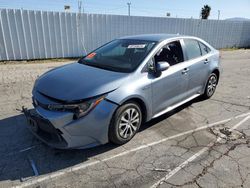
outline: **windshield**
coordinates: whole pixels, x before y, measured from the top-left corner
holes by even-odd
[[[135,70],[140,64],[147,55],[152,49],[155,46],[156,42],[152,41],[137,40],[129,39],[119,39],[110,42],[101,47],[79,60],[79,63],[82,63],[91,66],[118,72],[131,72]]]

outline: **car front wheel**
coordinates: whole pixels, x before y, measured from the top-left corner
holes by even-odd
[[[138,104],[134,102],[129,102],[119,107],[115,113],[111,121],[111,123],[109,129],[109,139],[112,143],[119,144],[123,144],[127,142],[132,139],[137,132],[140,127],[142,120],[142,115],[141,110]]]
[[[217,86],[218,80],[218,78],[216,74],[215,73],[211,73],[209,77],[206,85],[205,91],[203,95],[204,98],[207,99],[211,97],[215,92]]]

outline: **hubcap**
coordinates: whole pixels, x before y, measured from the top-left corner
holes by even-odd
[[[208,96],[212,96],[215,91],[217,83],[217,80],[216,75],[215,77],[214,75],[210,77],[208,83],[207,90],[207,94]]]
[[[119,122],[119,134],[122,138],[126,139],[132,137],[135,133],[140,123],[140,115],[137,109],[133,108],[128,108],[128,109],[124,111]]]

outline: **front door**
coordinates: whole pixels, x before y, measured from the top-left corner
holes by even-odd
[[[159,62],[165,61],[169,63],[170,67],[164,71],[157,77],[152,78],[152,98],[153,116],[163,111],[168,107],[177,103],[185,99],[186,97],[186,92],[188,84],[188,77],[189,73],[184,61],[182,47],[180,41],[175,41],[170,43],[169,43],[162,48],[154,57],[152,61],[154,61],[155,65]]]

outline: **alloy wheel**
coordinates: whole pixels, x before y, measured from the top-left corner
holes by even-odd
[[[217,84],[217,79],[216,75],[212,75],[209,79],[208,81],[207,90],[207,94],[209,97],[213,95],[215,91]]]
[[[141,118],[139,113],[137,109],[132,107],[127,109],[122,113],[119,123],[118,130],[120,136],[125,139],[130,138],[135,134],[137,130],[139,125],[140,125],[140,118]]]

